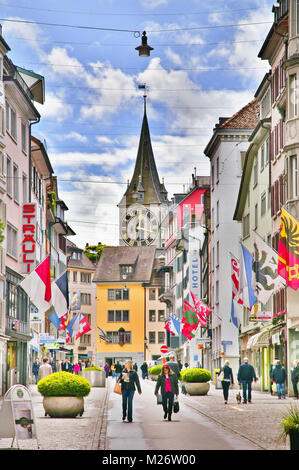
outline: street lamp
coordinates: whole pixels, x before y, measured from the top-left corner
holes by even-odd
[[[154,49],[153,48],[147,44],[147,40],[146,31],[144,31],[142,35],[142,44],[134,49],[139,51],[139,56],[142,57],[149,57],[150,55],[150,51]]]

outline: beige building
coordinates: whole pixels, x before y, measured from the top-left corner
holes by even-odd
[[[164,263],[164,255],[160,258],[155,258],[154,267],[150,284],[145,289],[146,314],[145,343],[145,360],[155,360],[161,356],[161,352],[160,350],[161,346],[166,344],[165,316],[166,310],[166,304],[160,301],[159,297],[161,293],[161,272],[159,269]]]
[[[95,364],[96,352],[97,331],[96,316],[96,285],[92,282],[96,267],[83,252],[83,249],[78,248],[74,243],[67,241],[68,272],[69,288],[69,293],[70,301],[76,293],[80,293],[81,301],[81,308],[80,312],[87,317],[91,330],[76,340],[74,338],[67,344],[73,347],[72,356],[74,364],[77,360],[88,361]]]

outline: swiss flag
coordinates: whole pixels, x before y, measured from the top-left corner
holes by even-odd
[[[20,283],[20,287],[24,290],[29,297],[31,301],[38,309],[40,313],[47,311],[51,306],[51,299],[52,295],[51,288],[51,280],[50,265],[49,256],[41,263]]]
[[[91,330],[91,328],[88,322],[87,317],[88,316],[86,316],[82,318],[79,323],[79,331],[75,338],[76,339],[77,339],[84,334]]]

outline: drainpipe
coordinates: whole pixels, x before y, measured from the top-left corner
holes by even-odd
[[[32,176],[32,160],[31,141],[32,132],[31,130],[31,126],[40,122],[40,116],[39,116],[36,121],[34,121],[30,122],[29,127],[29,188],[28,201],[31,202],[31,194]]]

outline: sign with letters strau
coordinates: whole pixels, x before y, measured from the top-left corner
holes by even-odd
[[[37,207],[36,203],[27,203],[22,205],[22,243],[21,247],[22,255],[22,272],[28,274],[32,271],[35,266],[36,256],[36,231],[37,211]]]

